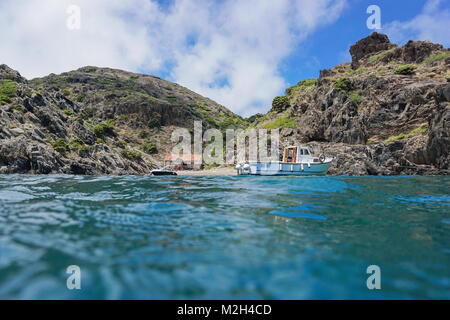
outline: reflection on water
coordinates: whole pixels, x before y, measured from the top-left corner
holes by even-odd
[[[122,299],[331,299],[450,298],[450,178],[444,177],[192,177],[133,177],[33,176],[0,176],[0,298]],[[77,264],[82,269],[82,290],[69,291],[66,287],[66,267]],[[366,286],[366,267],[373,264],[380,265],[382,274],[382,290],[368,290]]]

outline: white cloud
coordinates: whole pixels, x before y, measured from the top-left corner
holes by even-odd
[[[5,63],[16,69],[28,78],[67,71],[86,65],[105,66],[133,71],[166,72],[172,80],[212,99],[243,115],[267,111],[273,97],[281,92],[287,86],[279,71],[280,64],[302,40],[321,26],[336,21],[343,9],[347,0],[247,0],[243,1],[235,0],[214,1],[204,0],[176,0],[167,7],[162,7],[154,0],[1,0],[0,8],[0,63]],[[81,7],[81,30],[69,30],[66,26],[67,15],[66,10],[71,3]]]
[[[442,44],[447,47],[450,45],[450,39],[449,35],[450,25],[450,10],[447,8],[442,8],[443,1],[439,0],[428,0],[424,6],[421,13],[408,21],[394,21],[383,26],[383,32],[387,33],[391,40],[394,42],[402,44],[409,40],[425,40]]]

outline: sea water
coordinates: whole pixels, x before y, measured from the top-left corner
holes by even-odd
[[[72,176],[0,175],[0,299],[21,299],[450,299],[450,177],[418,177],[216,177]],[[380,272],[376,274],[368,273],[368,266],[377,266]],[[369,285],[377,277],[379,289]],[[70,285],[73,276],[77,276],[75,287]]]

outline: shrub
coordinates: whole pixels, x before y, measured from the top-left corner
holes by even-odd
[[[150,119],[148,122],[148,126],[149,128],[153,128],[160,127],[160,124],[158,120],[154,118]]]
[[[395,74],[406,75],[410,75],[414,74],[415,68],[417,68],[413,65],[407,64],[409,65],[402,65],[395,69],[394,72]]]
[[[273,99],[272,106],[273,110],[278,111],[282,111],[286,109],[290,106],[288,98],[285,96],[278,96]]]
[[[96,139],[95,143],[98,144],[103,144],[106,142],[104,140],[100,138],[96,138]]]
[[[89,147],[85,145],[84,141],[80,138],[74,138],[69,142],[69,146],[71,149],[78,150],[87,150],[88,148]]]
[[[142,158],[142,157],[140,153],[132,150],[122,150],[121,153],[122,156],[127,159],[132,160],[141,160]]]
[[[346,93],[352,90],[353,88],[353,86],[349,78],[341,78],[337,80],[336,80],[333,85],[334,88],[342,92]]]
[[[60,153],[64,153],[70,150],[66,142],[63,138],[59,138],[51,143],[52,147],[58,152]]]
[[[151,141],[149,140],[147,140],[145,145],[143,147],[143,151],[147,153],[148,154],[154,154],[158,152],[157,149],[156,145]]]
[[[69,109],[65,109],[64,108],[63,113],[69,116],[73,115],[75,113],[71,110]]]
[[[14,81],[10,80],[3,80],[1,81],[0,82],[0,105],[4,105],[12,102],[12,97],[15,96],[17,89],[17,85]]]
[[[117,144],[119,147],[123,149],[126,148],[127,144],[128,143],[122,140],[120,140]]]
[[[349,99],[355,104],[357,105],[361,104],[362,100],[363,100],[362,97],[355,93],[353,93],[349,95]]]
[[[96,125],[92,128],[94,132],[97,136],[98,137],[102,138],[103,137],[106,135],[114,135],[115,133],[115,127],[112,120],[108,120],[108,121]]]
[[[66,96],[66,97],[71,95],[71,93],[70,89],[66,88],[67,89],[63,89],[62,92],[63,95]]]

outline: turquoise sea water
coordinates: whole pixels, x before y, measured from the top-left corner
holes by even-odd
[[[138,177],[30,176],[10,175],[0,177],[0,298],[43,299],[347,299],[422,299],[437,298],[450,299],[450,177]],[[68,290],[66,285],[68,265],[78,265],[81,269],[81,290]],[[381,290],[368,290],[366,267],[377,264],[381,269]]]

